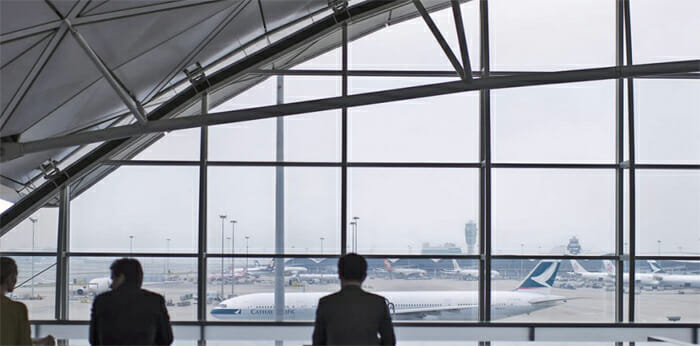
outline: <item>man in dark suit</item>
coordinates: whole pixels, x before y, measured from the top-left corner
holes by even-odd
[[[360,287],[366,277],[367,263],[363,257],[353,253],[340,257],[338,264],[338,272],[342,287],[340,291],[321,298],[318,305],[313,336],[313,345],[395,345],[396,341],[393,329],[391,317],[385,299],[381,296],[366,292]]]
[[[111,268],[112,290],[104,293],[96,297],[93,303],[90,323],[89,340],[92,345],[170,345],[173,341],[173,336],[168,314],[163,296],[152,292],[141,289],[143,278],[143,270],[137,259],[123,258],[113,262]]]

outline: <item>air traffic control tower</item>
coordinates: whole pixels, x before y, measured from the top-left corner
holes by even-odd
[[[471,220],[465,224],[465,238],[467,246],[467,254],[476,254],[475,248],[477,237],[477,224]]]

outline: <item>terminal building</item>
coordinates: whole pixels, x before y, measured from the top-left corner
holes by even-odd
[[[309,345],[317,299],[338,289],[337,260],[350,251],[366,256],[370,268],[363,288],[387,298],[400,345],[501,345],[538,343],[626,345],[656,340],[671,344],[697,344],[700,337],[700,103],[700,3],[696,0],[178,0],[100,1],[86,0],[0,1],[0,255],[14,258],[19,266],[18,288],[9,297],[26,304],[34,336],[55,335],[61,345],[85,345],[93,298],[109,289],[109,266],[116,258],[135,257],[144,265],[144,288],[165,296],[177,344]]]

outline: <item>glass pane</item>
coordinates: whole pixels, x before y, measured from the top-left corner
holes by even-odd
[[[586,269],[580,268],[568,273],[570,265],[565,267],[564,262],[549,260],[508,259],[510,260],[493,260],[493,268],[499,271],[504,280],[494,280],[491,295],[492,305],[491,309],[492,319],[504,322],[610,322],[614,320],[615,293],[614,288],[615,276],[602,271],[601,261],[586,261]]]
[[[468,235],[475,230],[478,223],[478,169],[441,169],[351,168],[348,175],[348,220],[355,223],[348,226],[348,243],[349,251],[354,251],[352,244],[356,244],[357,252],[364,254],[379,253],[400,254],[435,253],[433,247],[440,247],[437,253],[465,253],[478,242],[477,237]]]
[[[290,69],[297,70],[306,70],[308,69],[313,70],[317,69],[332,70],[341,70],[341,51],[339,47],[328,52],[322,54],[318,56],[295,66]]]
[[[696,261],[675,261],[662,260],[658,261],[650,261],[649,267],[638,264],[639,271],[645,270],[644,274],[637,274],[635,281],[639,281],[639,275],[659,283],[655,290],[647,290],[636,296],[636,321],[641,322],[663,322],[696,323],[700,322],[700,294],[696,294],[700,288],[700,263]]]
[[[493,169],[492,203],[493,227],[493,245],[494,253],[505,254],[566,254],[568,243],[572,237],[576,237],[580,247],[580,254],[606,254],[614,251],[615,227],[615,203],[614,192],[615,174],[613,170],[583,170],[525,169]]]
[[[5,251],[17,251],[56,252],[58,229],[58,207],[47,207],[39,209],[30,216],[6,233],[0,239],[0,250]]]
[[[634,64],[669,61],[700,59],[700,39],[697,34],[700,30],[700,19],[697,15],[700,11],[700,2],[692,0],[656,1],[652,0],[636,0],[630,2],[630,7]]]
[[[260,120],[233,123],[209,127],[209,137],[208,158],[212,161],[275,161],[275,143],[276,119],[264,119]],[[212,109],[211,113],[273,105],[277,103],[276,78],[269,78],[236,96],[219,106]]]
[[[340,109],[284,117],[284,161],[339,161],[341,148],[340,138],[341,124]],[[339,77],[284,76],[284,99],[286,103],[305,101],[322,98],[341,96],[341,81]]]
[[[186,321],[196,320],[197,271],[195,258],[170,258],[146,257],[144,258],[135,258],[140,261],[144,272],[143,289],[163,295],[165,299],[171,321],[187,320]],[[89,320],[93,300],[95,296],[110,290],[111,281],[110,276],[110,265],[118,258],[102,257],[71,257],[69,267],[69,319],[74,320]]]
[[[700,210],[700,171],[682,170],[637,170],[636,191],[636,250],[638,255],[693,255],[697,256],[700,252],[700,219],[698,211]]]
[[[197,248],[198,178],[198,167],[125,166],[119,168],[74,199],[71,206],[71,247],[72,251],[111,252],[195,252]]]
[[[591,82],[495,90],[492,92],[493,162],[564,162],[615,163],[615,81],[597,81]]]
[[[351,42],[349,46],[349,69],[354,70],[370,69],[379,70],[455,70],[421,16],[416,18],[390,25],[364,37]],[[479,21],[478,6],[476,2],[461,5],[463,21],[472,70],[479,70]],[[452,9],[448,8],[437,12],[431,13],[431,17],[450,46],[452,50],[461,62],[461,58]],[[357,26],[349,26],[349,37],[353,37],[363,30],[366,23],[358,22]],[[415,12],[415,8],[411,6],[410,11]]]
[[[135,160],[179,160],[198,161],[200,156],[200,140],[201,128],[193,128],[184,130],[170,132],[156,142],[145,149],[133,158]]]
[[[698,116],[700,108],[700,81],[696,80],[644,80],[634,79],[635,92],[634,99],[635,103],[637,156],[637,163],[672,163],[676,164],[693,163],[700,163],[700,117]]]
[[[488,3],[489,11],[491,55],[491,69],[497,71],[539,70],[546,71],[568,69],[576,69],[615,65],[615,1],[606,1],[570,0],[566,1],[550,0],[493,0]]]
[[[478,162],[479,120],[478,94],[472,92],[447,95],[349,108],[349,140],[348,144],[350,161],[365,162]],[[364,78],[353,81],[353,87],[362,87],[371,83],[395,83],[395,79],[373,79]]]
[[[18,273],[17,282],[14,291],[8,294],[7,297],[26,305],[28,312],[28,316],[30,320],[50,320],[55,318],[56,257],[37,257],[17,256],[13,258],[18,266]]]
[[[209,167],[208,200],[209,251],[224,252],[230,251],[229,244],[225,238],[230,236],[231,229],[235,228],[234,248],[236,253],[275,253],[275,206],[276,196],[275,183],[276,167]],[[288,167],[283,169],[284,175],[284,211],[285,251],[296,253],[319,253],[323,242],[323,253],[339,253],[340,197],[340,170],[336,168],[306,168]]]
[[[384,296],[394,320],[475,320],[478,312],[478,279],[465,279],[466,275],[473,273],[477,261],[462,261],[457,265],[450,259],[376,259],[368,259],[368,276],[362,286],[365,290]],[[222,288],[225,296],[229,294],[232,280],[235,288],[235,297],[213,307],[208,316],[214,320],[274,320],[274,293],[275,277],[273,272],[275,264],[265,259],[259,259],[253,264],[253,259],[248,259],[248,267],[243,263],[247,259],[236,259],[236,267],[248,268],[247,272],[235,269],[233,281],[226,261],[222,276],[220,266],[220,259],[209,259],[210,290],[214,302],[219,295]],[[318,299],[339,289],[337,277],[337,259],[296,258],[285,262],[284,288],[285,292],[285,320],[314,320]]]

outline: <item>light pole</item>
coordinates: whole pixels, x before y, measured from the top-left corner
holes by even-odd
[[[235,250],[234,251],[235,237],[235,225],[238,221],[231,219],[230,222],[232,226],[231,245],[231,255],[232,253],[231,264],[232,277],[231,288],[231,296],[234,296],[234,292],[235,270],[235,258],[233,257]]]
[[[129,236],[130,240],[130,257],[133,257],[133,242],[134,236],[132,235]]]
[[[224,228],[225,220],[228,216],[221,214],[223,215],[219,215],[219,216],[221,220],[221,256],[222,254],[221,261],[221,293],[220,295],[223,300],[224,294],[224,241]]]
[[[323,247],[323,242],[325,238],[324,237],[320,237],[321,245],[321,255],[323,255],[324,248]]]
[[[358,232],[359,220],[360,218],[356,216],[353,217],[354,225],[354,230],[353,249],[354,247],[353,252],[357,253],[358,239]]]
[[[171,239],[170,238],[166,238],[166,252],[168,256],[166,257],[165,264],[165,281],[168,281],[169,273],[169,261],[170,247],[170,243]]]
[[[350,222],[352,235],[351,236],[351,252],[355,253],[356,252],[355,245],[355,239],[356,227],[356,223],[357,222],[354,221]]]
[[[523,271],[523,260],[521,257],[520,262],[520,276],[522,277],[524,276]],[[522,243],[520,244],[521,250],[521,256],[523,256],[524,252],[524,244]]]
[[[249,246],[248,248],[249,240],[249,236],[246,235],[245,237],[246,243],[246,256],[245,267],[247,270],[248,266],[248,253]]]
[[[657,240],[657,244],[658,246],[657,251],[657,255],[660,256],[661,249],[661,245],[662,241],[661,240]]]
[[[31,218],[28,219],[32,222],[32,252],[34,252],[35,246],[35,226],[38,221],[38,219],[29,217]],[[32,276],[31,283],[31,293],[32,299],[34,296],[34,256],[32,256],[31,261],[31,278]]]

